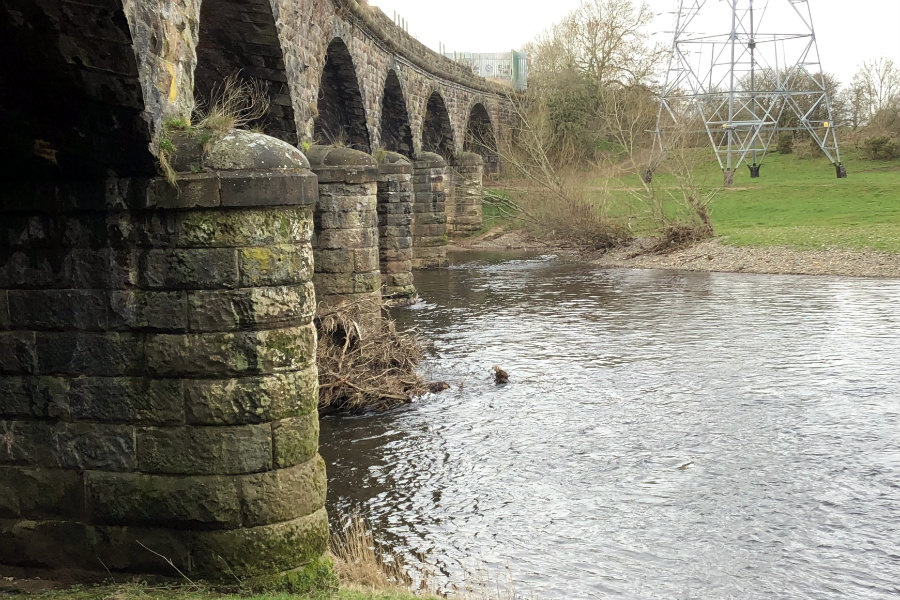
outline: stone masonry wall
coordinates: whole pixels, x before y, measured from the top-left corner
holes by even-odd
[[[433,153],[421,153],[414,164],[413,184],[415,196],[413,208],[413,268],[433,268],[447,266],[446,246],[448,242],[446,205],[448,172],[446,163],[442,157]]]
[[[456,234],[469,234],[480,230],[483,223],[482,208],[483,194],[482,181],[484,164],[480,155],[469,152],[465,152],[456,156],[453,163],[449,168],[451,183],[454,192],[447,201],[447,219],[448,231],[451,235]]]
[[[317,453],[318,423],[311,237],[316,178],[308,171],[237,171],[181,176],[179,192],[163,180],[124,179],[51,185],[9,184],[0,189],[0,484],[0,564],[82,570],[174,574],[154,552],[167,556],[185,574],[213,579],[269,575],[298,568],[323,554],[327,543],[324,463]]]
[[[413,185],[413,165],[401,153],[385,152],[379,156],[379,171],[377,189],[377,206],[380,268],[382,279],[382,293],[385,298],[401,300],[414,298],[416,294],[412,272],[412,211],[414,198]]]
[[[375,326],[380,320],[382,302],[378,252],[378,238],[376,208],[377,198],[377,167],[373,157],[358,151],[330,146],[312,146],[308,153],[311,166],[319,181],[319,198],[315,213],[315,232],[313,241],[315,268],[314,278],[320,314],[339,307],[350,307],[363,329]]]

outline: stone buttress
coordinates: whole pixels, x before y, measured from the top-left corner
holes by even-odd
[[[178,576],[160,555],[188,576],[233,581],[290,572],[317,560],[327,548],[328,526],[324,505],[326,486],[324,463],[318,454],[317,380],[311,236],[317,183],[301,152],[281,142],[265,151],[264,144],[242,154],[224,150],[218,159],[198,166],[205,172],[177,175],[177,189],[163,179],[114,179],[82,182],[12,183],[0,189],[0,459],[0,564],[94,572],[154,573]],[[248,145],[240,134],[234,145]]]
[[[446,205],[448,172],[446,161],[437,154],[422,151],[415,161],[413,179],[415,198],[413,206],[413,268],[433,268],[447,266],[448,262],[446,248],[448,242]]]
[[[410,300],[416,296],[412,272],[412,211],[414,198],[413,185],[413,166],[408,159],[400,154],[392,152],[384,152],[379,158],[379,171],[377,189],[377,200],[380,269],[382,280],[382,291],[384,298],[396,301]]]
[[[452,201],[448,201],[447,210],[447,222],[450,235],[459,234],[465,235],[479,231],[483,223],[482,203],[483,191],[482,183],[484,164],[481,156],[471,152],[463,152],[456,156],[451,167],[453,193]]]
[[[318,178],[318,201],[315,211],[315,231],[313,241],[315,261],[315,283],[319,314],[326,314],[337,309],[349,311],[364,330],[380,323],[382,306],[381,277],[379,269],[377,217],[376,213],[378,168],[373,157],[362,152],[341,147],[323,146],[312,146],[308,153],[312,169]]]

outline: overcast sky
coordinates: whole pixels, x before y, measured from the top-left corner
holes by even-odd
[[[448,51],[498,52],[518,49],[579,4],[579,0],[547,0],[540,2],[527,0],[369,0],[391,17],[397,12],[407,20],[409,31],[425,44],[436,50],[441,41]],[[823,69],[837,75],[842,82],[848,82],[862,61],[883,56],[900,63],[900,0],[809,0]],[[663,32],[672,29],[672,12],[678,5],[678,0],[647,0],[650,7],[658,16],[652,29],[657,32],[652,39],[669,44],[672,38]],[[772,4],[785,3],[789,0],[768,0]],[[718,5],[722,0],[710,0]],[[756,0],[758,6],[765,0]]]

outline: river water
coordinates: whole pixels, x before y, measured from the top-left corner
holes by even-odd
[[[324,419],[321,450],[329,465],[329,509],[334,518],[357,510],[374,524],[381,540],[400,554],[427,557],[440,581],[459,582],[473,576],[510,587],[522,598],[900,598],[900,280],[890,280],[600,269],[550,258],[475,254],[461,256],[451,269],[415,273],[422,301],[395,316],[434,345],[422,369],[427,378],[447,381],[452,388],[384,415]],[[495,385],[491,368],[495,363],[510,373],[509,385]]]

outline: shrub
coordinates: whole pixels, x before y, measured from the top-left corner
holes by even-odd
[[[790,133],[780,135],[777,142],[777,152],[781,154],[791,154],[793,147],[793,135]]]
[[[888,136],[884,135],[879,135],[870,137],[864,140],[860,153],[861,158],[872,160],[890,160],[900,157],[900,142],[893,140]]]

